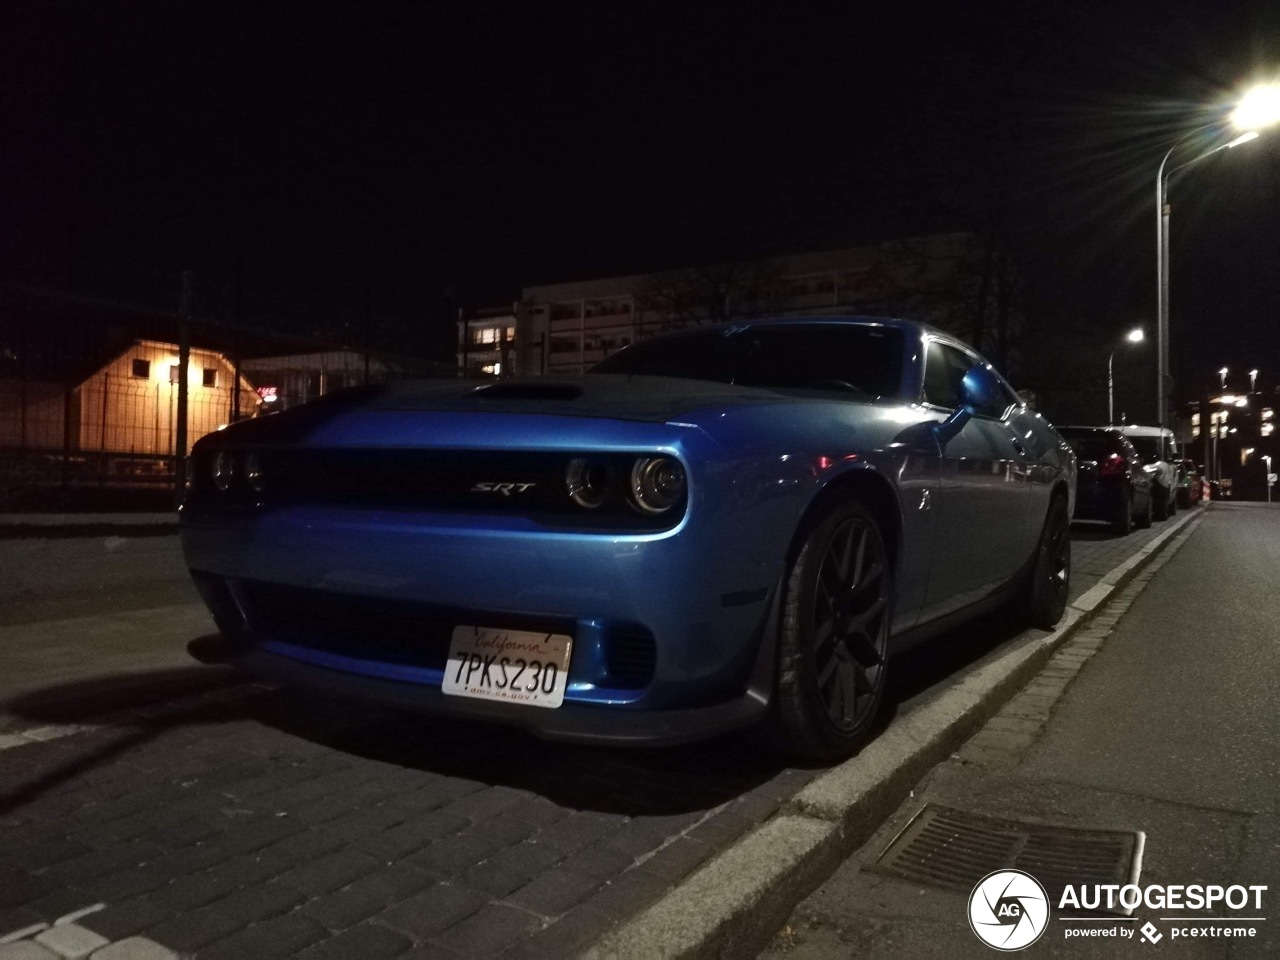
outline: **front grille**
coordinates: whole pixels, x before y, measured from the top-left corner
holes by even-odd
[[[460,624],[567,635],[576,639],[576,621],[566,618],[496,614],[406,600],[377,598],[256,581],[239,581],[238,590],[246,605],[252,631],[258,635],[315,650],[358,659],[440,670],[444,669],[454,627]],[[576,660],[571,666],[570,679],[624,690],[643,689],[651,683],[657,658],[653,634],[637,626],[623,625],[605,631],[604,676],[584,675]]]
[[[233,449],[234,467],[228,490],[216,490],[210,478],[217,447],[199,449],[192,462],[195,479],[187,504],[195,512],[231,508],[254,509],[303,504],[402,510],[428,509],[471,513],[524,516],[549,526],[609,530],[663,530],[676,525],[685,514],[683,503],[662,514],[645,513],[631,506],[626,494],[631,467],[643,453],[552,453],[536,451],[490,451],[431,449]],[[585,509],[571,499],[566,488],[567,465],[578,456],[607,464],[614,482],[605,501],[597,509]],[[247,479],[250,456],[257,481],[251,486]]]

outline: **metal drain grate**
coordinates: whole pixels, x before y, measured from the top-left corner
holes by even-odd
[[[1052,903],[1057,903],[1066,885],[1119,884],[1136,883],[1140,872],[1143,835],[1137,832],[1083,829],[999,819],[931,804],[923,808],[875,861],[864,869],[917,883],[968,894],[979,880],[996,869],[1015,868],[1030,874],[1046,888]],[[1118,905],[1113,913],[1127,914]]]

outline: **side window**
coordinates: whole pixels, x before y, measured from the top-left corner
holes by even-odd
[[[963,377],[978,360],[974,357],[949,345],[936,341],[931,341],[928,348],[924,381],[924,394],[926,402],[951,409],[957,408],[960,404]],[[979,415],[998,419],[1013,405],[1022,403],[1019,397],[1001,381],[997,396],[985,407],[976,411]]]
[[[954,410],[959,406],[961,394],[961,380],[972,364],[964,353],[938,341],[931,341],[928,347],[924,380],[924,399],[927,403]]]

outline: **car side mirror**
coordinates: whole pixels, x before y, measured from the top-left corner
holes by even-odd
[[[961,431],[970,418],[980,410],[987,408],[1001,395],[1001,383],[989,365],[979,363],[971,367],[962,378],[960,405],[947,419],[935,425],[935,434],[940,444],[944,446]]]

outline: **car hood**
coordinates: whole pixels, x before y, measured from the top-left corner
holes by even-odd
[[[486,382],[403,381],[359,387],[327,395],[315,401],[287,411],[232,425],[226,432],[226,439],[262,443],[294,442],[306,438],[332,421],[355,417],[417,413],[527,415],[616,420],[654,424],[705,420],[727,410],[783,404],[831,402],[831,397],[811,394],[799,397],[791,392],[675,378],[595,374],[560,378],[526,378]]]
[[[560,378],[521,378],[478,384],[472,383],[441,385],[409,381],[388,384],[382,394],[368,403],[369,410],[424,410],[534,414],[594,417],[664,423],[705,407],[723,408],[776,402],[793,399],[773,390],[714,382],[664,377],[594,374]]]

